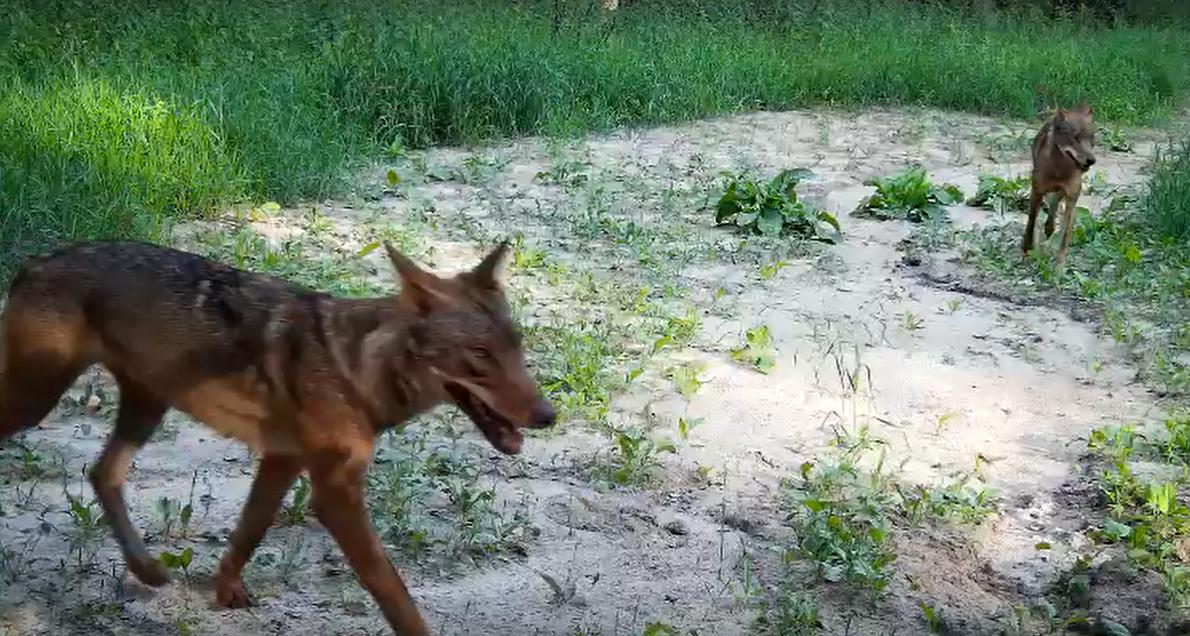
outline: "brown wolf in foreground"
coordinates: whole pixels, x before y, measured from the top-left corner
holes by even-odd
[[[1065,264],[1074,221],[1074,214],[1082,186],[1082,176],[1097,162],[1094,155],[1095,131],[1091,108],[1086,103],[1074,110],[1058,109],[1054,116],[1044,125],[1034,139],[1032,150],[1033,164],[1028,218],[1022,244],[1022,252],[1026,257],[1035,244],[1036,223],[1042,203],[1047,195],[1057,193],[1058,199],[1048,212],[1045,224],[1045,236],[1051,238],[1055,229],[1055,220],[1061,205],[1062,223],[1062,234],[1060,246],[1055,259],[1055,267],[1060,270]]]
[[[395,631],[404,636],[429,634],[413,601],[372,530],[365,507],[363,488],[376,434],[442,402],[453,402],[474,421],[493,446],[509,455],[521,451],[523,427],[550,427],[556,415],[526,371],[521,343],[496,274],[508,249],[503,243],[472,270],[446,279],[425,271],[385,244],[402,284],[397,297],[350,300],[313,292],[277,279],[232,268],[185,252],[133,242],[99,242],[76,245],[27,263],[13,281],[4,322],[3,366],[0,370],[0,441],[39,423],[81,372],[94,363],[103,364],[119,382],[120,404],[114,431],[89,477],[131,572],[143,583],[156,587],[168,582],[165,570],[151,555],[129,518],[121,489],[136,451],[148,440],[169,408],[179,409],[220,432],[243,441],[262,456],[246,505],[214,578],[218,603],[237,608],[249,602],[240,573],[273,521],[287,491],[304,470],[311,476],[313,509]]]

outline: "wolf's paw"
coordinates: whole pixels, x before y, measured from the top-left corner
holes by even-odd
[[[216,602],[220,606],[232,609],[237,609],[247,607],[249,603],[249,598],[241,577],[219,576],[216,582]]]
[[[142,583],[151,587],[161,587],[169,582],[169,576],[167,571],[162,563],[146,555],[141,558],[132,558],[127,561],[127,569]]]

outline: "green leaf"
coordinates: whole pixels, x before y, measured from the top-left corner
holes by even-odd
[[[727,189],[718,202],[716,206],[716,223],[721,225],[740,212],[740,208],[736,188],[732,183]]]
[[[939,203],[946,205],[952,205],[962,200],[963,196],[961,190],[956,186],[950,184],[946,184],[936,193],[936,197]]]
[[[770,190],[784,194],[787,199],[796,199],[796,187],[799,182],[807,178],[811,177],[813,173],[809,170],[804,168],[796,168],[794,169],[786,169],[780,173],[770,181],[769,186]]]
[[[1132,532],[1132,528],[1125,524],[1120,523],[1110,518],[1104,522],[1103,532],[1107,537],[1115,541],[1119,541],[1129,536]]]
[[[836,232],[841,232],[841,227],[839,222],[835,216],[824,210],[820,210],[817,214],[818,219],[826,223],[836,230]]]
[[[1124,255],[1125,260],[1131,264],[1138,264],[1141,260],[1141,252],[1135,244],[1129,244],[1125,250]]]
[[[1133,548],[1128,551],[1127,554],[1130,559],[1137,562],[1147,563],[1152,560],[1153,555],[1145,549]]]
[[[774,209],[766,209],[761,213],[757,219],[756,227],[763,235],[770,236],[776,236],[780,234],[784,221],[783,217],[779,211]]]
[[[672,626],[665,623],[656,622],[647,624],[641,636],[677,636],[678,632],[677,629]]]
[[[395,170],[389,169],[386,174],[386,180],[389,186],[396,186],[400,181],[399,176]]]
[[[377,249],[381,246],[381,242],[377,241],[373,241],[363,246],[357,253],[357,257],[361,258],[366,256]]]
[[[1035,544],[1035,550],[1042,551],[1047,551],[1052,549],[1052,545],[1048,542],[1039,542]]]

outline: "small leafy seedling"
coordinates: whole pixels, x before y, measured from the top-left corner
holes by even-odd
[[[823,210],[813,210],[797,197],[797,184],[812,174],[808,169],[789,169],[782,172],[767,183],[754,181],[745,174],[727,176],[723,193],[716,205],[715,218],[717,225],[732,224],[756,233],[773,237],[785,234],[835,244],[842,230],[835,216]]]
[[[183,506],[179,502],[168,497],[161,497],[157,503],[157,511],[162,523],[162,530],[161,537],[167,539],[173,537],[175,528],[179,530],[180,536],[186,536],[193,513],[193,506],[189,503]]]
[[[169,570],[174,571],[181,570],[184,574],[188,581],[190,577],[189,569],[193,559],[193,548],[187,547],[181,553],[163,552],[159,555],[159,561]]]
[[[642,632],[642,636],[678,636],[679,632],[675,627],[667,623],[661,622],[654,622],[646,625]]]
[[[675,453],[674,445],[667,441],[658,441],[651,437],[646,430],[635,428],[620,429],[609,426],[608,431],[614,444],[610,464],[600,470],[609,482],[615,485],[624,486],[647,483],[653,479],[659,466],[658,457],[660,453]]]
[[[540,183],[551,185],[568,186],[572,187],[579,186],[587,182],[589,178],[585,171],[587,166],[579,162],[571,161],[558,161],[547,170],[538,172],[535,176]]]
[[[517,235],[512,242],[512,256],[510,266],[511,271],[524,271],[543,267],[546,263],[547,253],[542,249],[526,245],[524,239],[523,235]]]
[[[789,265],[788,261],[780,260],[770,264],[762,264],[758,269],[759,278],[763,281],[769,280],[776,276],[776,274]]]
[[[767,325],[760,325],[747,330],[744,344],[731,350],[731,356],[734,361],[750,365],[759,372],[766,374],[772,373],[776,362],[771,333]]]
[[[921,610],[923,619],[929,634],[941,635],[949,632],[941,609],[936,608],[924,601],[919,601],[919,606]]]
[[[692,418],[688,419],[684,417],[679,419],[678,426],[677,425],[679,437],[683,442],[687,440],[691,431],[705,422],[703,418]]]
[[[1100,144],[1112,151],[1129,153],[1133,151],[1133,146],[1117,123],[1109,128],[1100,129],[1098,135]]]
[[[902,324],[906,331],[913,332],[920,330],[924,327],[924,320],[911,311],[905,311],[902,315]]]
[[[282,509],[281,515],[282,523],[289,526],[304,525],[306,518],[310,501],[311,485],[308,476],[301,474],[293,490],[292,502]]]
[[[690,364],[671,368],[667,372],[667,377],[673,382],[674,386],[682,397],[689,399],[693,397],[701,388],[703,383],[699,376],[701,370],[698,365]]]
[[[870,215],[882,220],[895,219],[906,219],[913,222],[921,222],[944,215],[945,207],[962,201],[962,192],[957,186],[946,184],[939,186],[930,182],[925,169],[919,166],[915,166],[889,177],[873,179],[866,184],[875,186],[876,192],[861,203],[857,213]]]

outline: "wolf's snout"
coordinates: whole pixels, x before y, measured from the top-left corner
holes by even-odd
[[[1088,155],[1085,161],[1085,166],[1084,171],[1090,168],[1096,164],[1097,160],[1095,156]]]
[[[540,398],[531,411],[528,426],[532,428],[546,428],[551,426],[555,423],[556,417],[556,413],[550,402]]]

